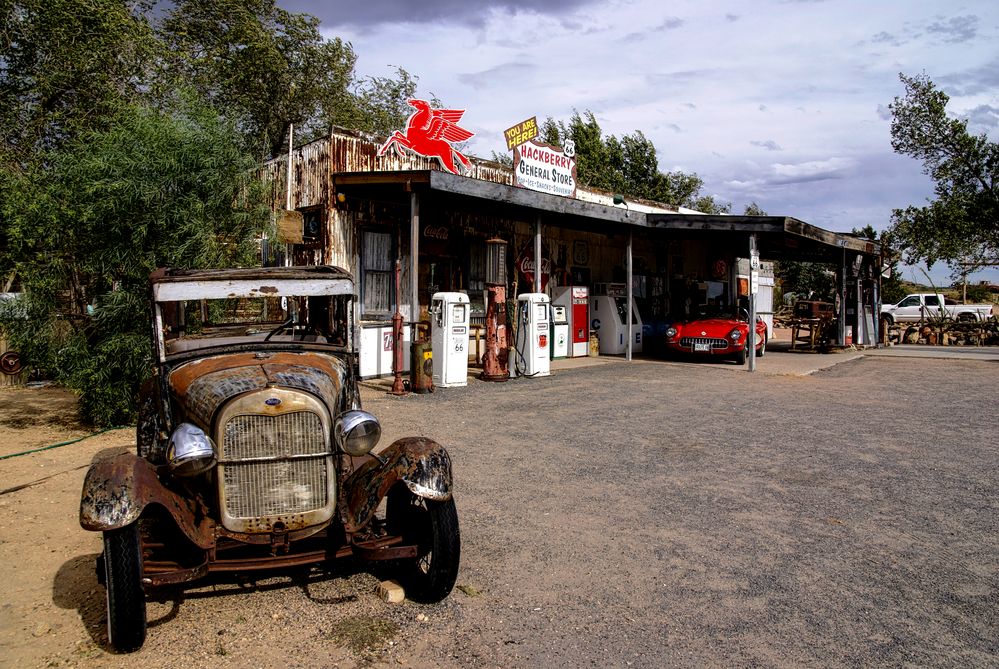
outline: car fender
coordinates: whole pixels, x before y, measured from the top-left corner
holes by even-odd
[[[402,481],[413,494],[428,499],[442,501],[450,499],[452,494],[452,479],[451,460],[446,450],[433,440],[420,437],[411,437],[398,440],[367,461],[345,480],[343,487],[344,504],[341,509],[341,518],[347,532],[354,532],[365,526],[371,518],[383,498],[396,483]]]
[[[138,520],[147,507],[154,504],[159,505],[170,514],[181,531],[194,543],[204,549],[214,545],[214,530],[212,522],[198,513],[196,504],[165,487],[157,476],[155,467],[144,459],[132,453],[122,453],[114,457],[94,463],[87,472],[83,486],[80,509],[80,524],[84,529],[92,531],[106,531],[124,527]]]

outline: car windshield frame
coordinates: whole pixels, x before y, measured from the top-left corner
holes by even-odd
[[[325,275],[302,277],[279,277],[267,272],[219,271],[216,275],[206,272],[152,281],[154,345],[158,363],[231,351],[316,348],[348,353],[353,349],[354,307],[353,280],[345,273],[329,272]],[[218,305],[233,305],[243,301],[264,306],[257,320],[209,320],[209,314],[222,314],[229,309]]]
[[[748,322],[748,317],[743,317],[741,311],[744,309],[736,305],[699,305],[697,308],[697,313],[689,315],[688,322],[700,320],[729,320],[743,322]]]

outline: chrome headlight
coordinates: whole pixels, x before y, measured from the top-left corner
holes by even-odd
[[[367,412],[359,410],[352,410],[343,413],[337,419],[334,426],[334,436],[337,444],[343,451],[352,456],[362,456],[370,452],[379,441],[381,434],[380,424],[375,416]]]
[[[675,337],[677,334],[677,329],[674,327],[668,327],[665,332],[666,337],[671,339]]]
[[[215,446],[210,437],[201,429],[189,423],[182,423],[172,432],[167,451],[167,461],[172,471],[179,476],[193,476],[204,472],[216,465],[216,453]]]
[[[741,331],[737,328],[732,330],[729,336],[732,341],[739,341],[742,335]]]

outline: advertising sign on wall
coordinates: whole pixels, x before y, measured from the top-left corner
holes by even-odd
[[[514,148],[514,169],[515,185],[550,194],[571,197],[576,195],[576,164],[574,159],[558,148],[535,140],[530,141]]]
[[[539,264],[535,262],[533,240],[526,242],[522,249],[516,263],[518,270],[525,280],[528,287],[533,286],[535,273]],[[542,259],[540,265],[540,287],[543,292],[546,288],[551,274],[551,262],[547,247],[543,246],[542,251]]]

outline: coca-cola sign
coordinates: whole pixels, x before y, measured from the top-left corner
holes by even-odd
[[[428,225],[424,228],[423,233],[426,238],[435,239],[445,241],[448,239],[448,229],[443,226],[436,226]]]
[[[517,267],[519,271],[525,278],[528,284],[533,287],[536,265],[534,258],[533,244],[523,251],[517,263]],[[545,291],[551,272],[551,260],[547,257],[542,257],[541,264],[541,273],[540,290]],[[543,249],[542,254],[546,253]]]

